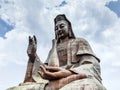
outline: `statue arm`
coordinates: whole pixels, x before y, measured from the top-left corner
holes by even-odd
[[[90,45],[85,39],[81,38],[77,38],[75,42],[76,42],[76,47],[75,48],[77,49],[76,53],[72,52],[74,53],[76,58],[75,58],[71,61],[77,64],[73,64],[72,68],[70,68],[71,71],[75,73],[80,74],[84,72],[84,74],[89,75],[93,75],[88,71],[92,71],[93,69],[91,68],[95,68],[93,67],[97,65],[94,65],[99,63],[99,59],[97,58],[92,50],[91,46]],[[98,63],[95,63],[96,62]]]
[[[78,65],[77,68],[75,64],[72,68],[70,68],[71,71],[77,74],[83,74],[87,76],[88,77],[93,77],[97,75],[98,76],[100,76],[100,70],[99,72],[100,68],[99,62],[94,56],[85,54],[85,55],[78,56],[79,60],[80,59],[79,63],[79,67]]]
[[[29,58],[27,66],[26,74],[25,77],[24,82],[33,82],[34,80],[32,78],[32,72],[34,63],[36,56],[37,42],[36,38],[34,35],[33,37],[29,36],[29,40],[27,41],[29,41],[28,45],[27,52]]]

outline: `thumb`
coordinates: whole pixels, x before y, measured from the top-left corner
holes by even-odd
[[[39,71],[38,70],[38,73],[42,78],[43,74],[43,73]]]
[[[44,72],[45,74],[46,70],[45,67],[42,65],[40,65],[40,67],[43,73]]]

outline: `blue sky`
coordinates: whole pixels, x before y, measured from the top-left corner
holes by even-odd
[[[1,34],[0,32],[0,37],[4,37],[5,33],[6,33],[14,28],[14,26],[10,25],[0,18],[0,30]],[[115,12],[118,16],[119,18],[120,16],[120,0],[116,1],[112,1],[105,5],[108,7],[108,8]],[[55,7],[62,7],[68,3],[66,1],[62,1],[58,6]],[[5,0],[4,2],[6,3],[10,3],[9,2]]]
[[[14,26],[12,26],[8,24],[3,20],[0,18],[0,37],[4,37],[5,33],[6,33],[14,28],[12,27]]]
[[[38,55],[43,62],[44,62],[46,58],[51,47],[52,41],[54,37],[54,19],[56,15],[61,14],[66,14],[67,18],[71,21],[74,33],[75,33],[76,37],[82,37],[86,39],[87,39],[96,55],[100,58],[101,62],[101,70],[102,74],[101,75],[103,79],[103,83],[107,90],[120,90],[119,83],[120,77],[119,79],[120,73],[120,62],[119,58],[120,48],[120,13],[120,0],[81,0],[83,1],[75,0],[58,0],[60,1],[52,0],[43,0],[34,0],[29,0],[29,2],[25,0],[0,0],[0,73],[1,71],[0,78],[0,90],[4,90],[9,87],[18,85],[19,83],[23,82],[26,70],[26,67],[28,59],[26,52],[27,47],[28,43],[28,36],[31,35],[36,35],[36,36],[38,40],[38,47],[37,51]]]
[[[120,0],[116,1],[112,1],[108,4],[106,6],[108,7],[118,15],[119,18],[120,16]]]

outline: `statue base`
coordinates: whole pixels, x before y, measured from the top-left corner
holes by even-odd
[[[83,79],[81,80],[77,80],[70,83],[59,89],[60,90],[106,90],[106,89],[102,84],[97,81],[96,82],[92,80],[92,79],[88,81],[87,79]],[[19,84],[19,86],[12,87],[7,89],[8,90],[45,90],[44,87],[45,89],[45,85],[49,82],[36,83],[30,82],[26,82],[28,83],[23,83]],[[55,89],[48,89],[51,90],[57,90]],[[92,82],[89,82],[90,81]]]
[[[16,86],[8,88],[7,90],[44,90],[44,88],[46,84],[47,83],[38,83],[29,82],[25,83],[22,83],[18,85],[20,86]]]

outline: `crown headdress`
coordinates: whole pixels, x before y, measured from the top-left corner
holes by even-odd
[[[60,14],[59,16],[58,14],[54,20],[55,24],[57,21],[65,20],[69,22],[65,15],[66,14]]]

